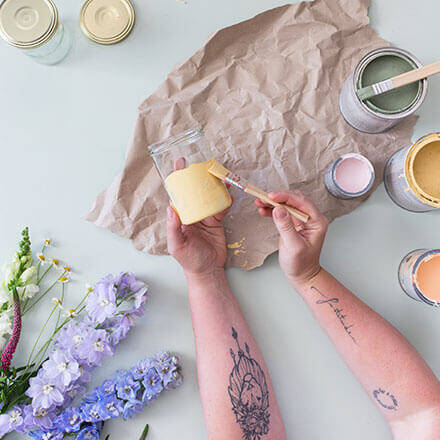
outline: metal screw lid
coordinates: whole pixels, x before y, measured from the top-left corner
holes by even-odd
[[[129,35],[134,25],[135,17],[134,9],[129,0],[87,0],[82,7],[80,15],[80,22],[81,28],[85,35],[93,41],[105,45],[114,44],[123,40]]]
[[[0,34],[2,38],[12,45],[24,49],[28,49],[40,46],[50,39],[56,31],[58,24],[58,12],[54,4],[51,0],[5,0],[0,5]]]

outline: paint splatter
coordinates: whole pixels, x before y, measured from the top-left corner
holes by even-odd
[[[227,247],[230,249],[238,249],[242,247],[243,243],[246,239],[244,236],[240,241],[233,243],[227,244]]]
[[[234,255],[239,255],[237,254],[243,253],[243,254],[247,253],[245,250],[237,249],[235,250],[234,251]]]

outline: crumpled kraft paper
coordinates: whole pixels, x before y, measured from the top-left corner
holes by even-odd
[[[290,188],[299,189],[309,195],[330,220],[352,211],[361,201],[340,201],[328,194],[323,183],[323,171],[329,163],[344,153],[358,152],[368,157],[374,164],[377,177],[375,185],[380,184],[386,159],[396,150],[409,144],[416,117],[410,117],[387,133],[375,135],[363,134],[351,128],[341,116],[338,105],[338,96],[341,85],[365,53],[388,44],[369,27],[368,10],[370,0],[317,0],[274,8],[249,20],[218,31],[187,61],[177,66],[155,93],[144,101],[140,108],[133,138],[123,170],[108,189],[99,195],[87,219],[131,240],[136,248],[154,254],[167,254],[165,223],[168,197],[147,150],[147,146],[199,124],[203,126],[206,136],[206,157],[214,157],[229,169],[267,190]],[[235,203],[224,224],[229,248],[228,265],[250,270],[262,264],[265,258],[277,249],[278,234],[270,219],[259,217],[252,197],[233,189]]]

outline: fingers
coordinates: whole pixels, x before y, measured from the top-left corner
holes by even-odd
[[[300,247],[304,246],[304,240],[301,235],[297,232],[295,224],[293,221],[292,217],[284,207],[278,205],[273,211],[273,219],[282,239],[286,246],[291,247]]]
[[[179,157],[181,158],[176,159],[174,163],[174,169],[175,171],[180,170],[186,168],[186,159],[183,157]]]
[[[174,251],[178,249],[183,245],[185,240],[181,225],[181,222],[179,217],[173,208],[170,205],[167,209],[167,238],[168,250],[171,255]]]

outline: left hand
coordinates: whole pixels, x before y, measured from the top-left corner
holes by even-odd
[[[168,251],[181,265],[187,277],[194,275],[209,276],[215,274],[219,269],[223,270],[226,260],[227,252],[225,235],[222,223],[229,209],[195,224],[186,226],[181,224],[180,218],[170,205],[167,212],[167,235]]]
[[[209,276],[215,274],[219,269],[223,270],[226,262],[227,253],[225,233],[223,227],[223,221],[229,210],[229,208],[222,212],[192,225],[182,225],[179,217],[175,210],[170,206],[167,212],[167,241],[169,253],[179,262],[187,276]],[[180,158],[175,161],[174,167],[175,171],[186,167],[186,162],[184,158]]]

